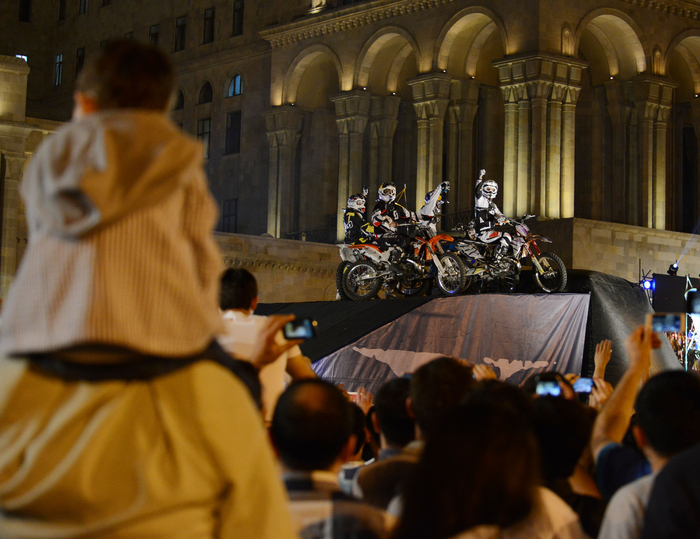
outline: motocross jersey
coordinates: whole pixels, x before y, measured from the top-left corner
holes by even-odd
[[[480,188],[483,182],[479,181],[476,186],[475,193],[475,219],[474,226],[476,234],[480,235],[485,232],[492,230],[497,223],[505,219],[505,217],[500,211],[497,205],[484,196]]]
[[[374,228],[371,223],[366,222],[364,214],[354,209],[348,208],[344,208],[344,214],[343,223],[345,231],[345,244],[367,243],[374,239]]]
[[[386,203],[380,199],[375,206],[371,220],[375,228],[375,233],[379,234],[393,230],[390,223],[396,222],[403,218],[411,218],[415,219],[415,215],[404,207],[395,202]]]

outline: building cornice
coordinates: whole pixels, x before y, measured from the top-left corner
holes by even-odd
[[[295,22],[283,24],[259,32],[260,36],[269,42],[273,48],[281,47],[318,36],[342,32],[347,30],[400,16],[440,7],[454,3],[454,0],[377,0],[356,6],[349,7],[307,16]]]
[[[294,22],[281,24],[258,32],[261,38],[269,42],[273,49],[286,46],[312,38],[342,32],[400,16],[437,8],[454,3],[456,0],[377,0],[356,6],[310,14]],[[700,19],[700,3],[680,0],[621,0],[631,5],[656,10],[673,15],[694,20]]]

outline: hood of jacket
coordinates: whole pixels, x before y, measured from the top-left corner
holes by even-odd
[[[110,110],[90,114],[61,128],[43,144],[29,163],[26,173],[39,180],[21,183],[21,193],[26,205],[30,233],[41,232],[66,236],[80,236],[118,219],[127,213],[159,202],[179,188],[184,177],[183,169],[201,165],[202,148],[197,142],[183,135],[164,113],[138,110]]]

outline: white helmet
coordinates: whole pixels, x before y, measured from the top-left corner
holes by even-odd
[[[495,181],[491,180],[486,180],[481,187],[482,195],[490,201],[493,201],[496,197],[498,193],[498,185]]]
[[[356,210],[362,213],[366,212],[365,211],[365,199],[362,195],[356,194],[349,197],[347,201],[347,207]]]
[[[381,184],[378,191],[379,199],[387,203],[392,202],[396,197],[396,186],[391,182]]]

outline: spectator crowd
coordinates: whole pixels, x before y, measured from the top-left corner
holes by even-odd
[[[361,387],[353,393],[318,378],[295,340],[284,339],[280,329],[294,318],[255,316],[258,294],[256,278],[245,270],[223,270],[211,232],[217,215],[201,167],[201,149],[166,119],[175,78],[168,58],[154,46],[115,40],[84,68],[77,81],[75,118],[40,147],[26,171],[21,187],[31,236],[26,253],[5,303],[0,331],[0,538],[141,538],[342,539],[680,538],[700,536],[700,381],[694,372],[666,371],[650,377],[651,355],[661,341],[645,324],[626,339],[627,368],[614,389],[604,378],[611,351],[610,340],[597,345],[592,390],[584,396],[574,390],[577,376],[541,371],[519,388],[500,381],[489,366],[446,356],[427,362],[410,375],[389,380],[373,395]]]

